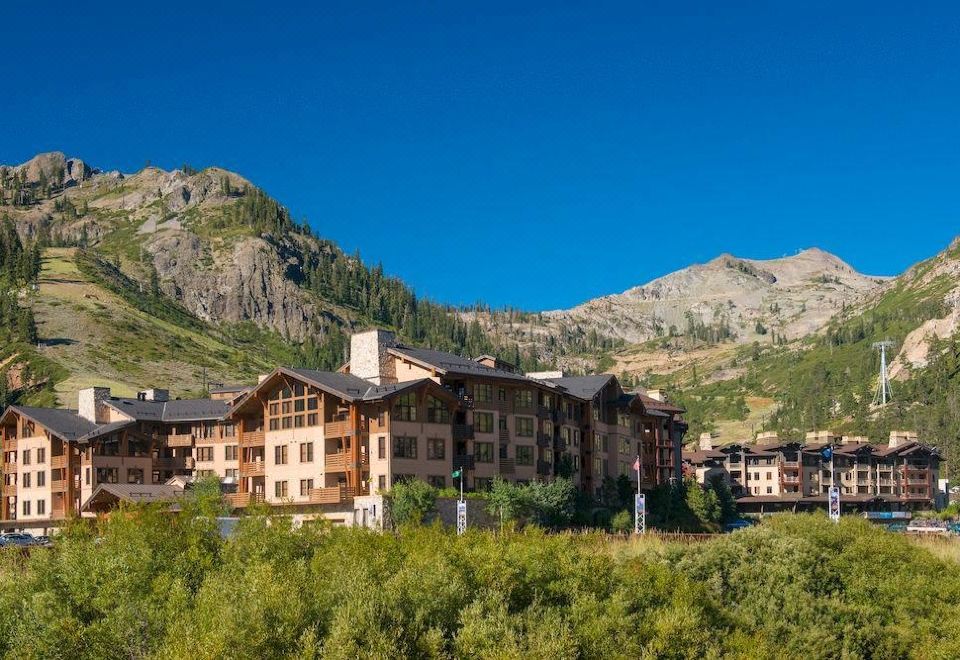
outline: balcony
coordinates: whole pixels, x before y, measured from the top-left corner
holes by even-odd
[[[800,478],[796,476],[783,476],[780,481],[784,484],[800,484]]]
[[[456,470],[460,469],[471,470],[475,469],[475,460],[473,455],[465,454],[453,456],[453,469]]]
[[[353,428],[349,420],[343,420],[337,421],[326,422],[324,425],[324,433],[326,438],[348,437],[353,435]]]
[[[234,493],[223,496],[229,505],[235,508],[240,508],[248,506],[255,503],[259,503],[264,501],[264,495],[261,493]]]
[[[167,436],[166,437],[166,443],[168,447],[193,447],[194,438],[193,434],[172,434]]]
[[[506,444],[509,443],[509,430],[505,428],[501,428],[499,431],[499,442]]]
[[[63,479],[58,480],[52,480],[50,483],[52,492],[63,492],[67,490],[67,480]]]
[[[502,474],[515,474],[515,459],[502,458],[499,462],[499,469]]]
[[[916,486],[929,486],[929,479],[908,478],[906,481],[907,485]]]
[[[243,432],[241,443],[244,446],[265,446],[265,434],[263,430],[259,431]]]
[[[537,460],[537,474],[539,475],[548,476],[553,474],[553,464],[542,460]]]
[[[341,484],[337,486],[311,489],[308,494],[310,504],[334,504],[347,501],[356,496],[356,490]]]
[[[536,442],[537,446],[545,448],[549,448],[553,445],[553,440],[552,436],[541,431],[536,433]]]
[[[469,440],[474,438],[474,426],[469,424],[453,424],[452,429],[452,436],[455,441]]]
[[[3,466],[3,474],[15,474],[17,471],[17,463],[13,462],[5,462]]]
[[[67,454],[60,454],[51,456],[51,464],[50,462],[51,469],[62,469],[67,467]]]
[[[240,477],[260,477],[265,476],[265,463],[262,461],[254,461],[242,464],[240,468]]]
[[[344,451],[332,452],[324,454],[324,466],[327,471],[344,471],[358,467],[355,463],[351,462],[351,453]],[[365,452],[361,452],[359,466],[364,467],[369,467],[369,455]]]

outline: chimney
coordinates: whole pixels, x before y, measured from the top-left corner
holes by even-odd
[[[78,415],[87,420],[94,423],[103,423],[107,421],[107,412],[102,402],[110,398],[111,392],[110,387],[91,387],[80,390],[78,394]]]
[[[667,400],[666,394],[664,390],[660,389],[649,389],[645,392],[647,396],[661,402],[666,402]]]
[[[704,451],[713,450],[713,445],[712,441],[713,437],[712,434],[708,432],[700,433],[699,442],[699,449]]]
[[[142,400],[149,401],[165,402],[169,400],[169,391],[165,389],[152,388],[138,393],[138,398]]]
[[[764,432],[758,433],[756,437],[756,445],[768,446],[777,444],[779,441],[779,436],[777,432],[773,431]]]
[[[890,433],[888,447],[893,448],[902,446],[911,442],[917,442],[918,436],[916,432],[906,431],[891,431]]]
[[[805,433],[805,440],[808,442],[818,442],[833,444],[839,439],[831,430],[821,430],[819,431],[813,431]]]
[[[396,374],[388,357],[387,349],[396,345],[394,333],[380,329],[372,329],[351,335],[350,360],[350,373],[379,385],[388,384],[397,382]]]

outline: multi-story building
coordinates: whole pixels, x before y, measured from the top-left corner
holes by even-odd
[[[807,433],[805,442],[782,442],[773,434],[761,434],[755,444],[735,443],[714,447],[709,438],[702,438],[699,450],[684,452],[683,459],[690,472],[702,483],[717,475],[726,480],[743,511],[798,510],[826,506],[830,486],[838,486],[844,508],[871,510],[931,508],[936,502],[941,458],[938,449],[919,443],[916,433],[893,431],[886,445],[873,444],[861,436],[839,436],[827,431]]]
[[[636,484],[635,460],[640,457],[643,489],[678,479],[682,439],[686,428],[681,409],[668,403],[660,392],[628,393],[612,375],[568,377],[558,372],[529,374],[487,355],[472,360],[454,354],[402,345],[388,331],[372,330],[352,336],[350,361],[336,373],[280,367],[253,384],[214,388],[209,399],[172,401],[165,390],[146,390],[134,398],[113,397],[107,387],[81,390],[76,411],[10,406],[0,417],[4,480],[1,520],[20,522],[54,520],[79,511],[100,483],[162,484],[174,476],[215,474],[237,487],[229,497],[236,507],[259,501],[277,505],[340,505],[356,497],[389,490],[396,482],[417,477],[439,487],[456,486],[450,472],[462,468],[466,489],[487,489],[495,477],[519,483],[567,476],[584,490],[599,496],[604,478],[624,475]]]

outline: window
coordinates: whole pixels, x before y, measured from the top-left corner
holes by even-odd
[[[493,450],[493,443],[489,442],[475,442],[474,445],[475,461],[481,463],[492,463],[494,459]]]
[[[274,390],[269,396],[270,402],[267,407],[268,419],[268,427],[271,431],[280,429],[301,428],[305,426],[315,426],[320,422],[316,413],[304,415],[304,411],[314,411],[318,409],[318,399],[315,391],[312,391],[297,381],[292,388],[285,387]]]
[[[580,429],[573,429],[573,444],[575,448],[579,448],[580,444]]]
[[[594,472],[594,477],[598,478],[602,478],[604,476],[603,471],[604,465],[603,460],[599,457],[595,457],[593,466]]]
[[[22,511],[24,516],[31,516],[31,501],[25,500],[22,505]]]
[[[274,448],[274,453],[275,465],[286,465],[288,460],[288,449],[286,445],[279,445]]]
[[[238,445],[225,445],[225,460],[230,461],[238,460]]]
[[[416,421],[417,418],[416,393],[409,393],[399,397],[395,407],[395,414],[398,421]]]
[[[407,483],[415,480],[417,476],[410,474],[406,474],[398,473],[393,475],[392,482],[394,485],[402,483]]]
[[[619,454],[630,454],[630,443],[628,438],[621,437],[619,440]]]
[[[91,481],[91,469],[92,468],[89,467],[85,468],[85,485],[90,485]],[[156,482],[159,479],[155,479]]]
[[[433,486],[435,488],[442,489],[446,487],[446,479],[445,475],[429,475],[427,480],[429,485]]]
[[[534,422],[533,418],[525,417],[515,417],[516,435],[520,437],[532,437],[534,430]]]
[[[31,465],[31,450],[26,449],[22,451],[22,465]]]
[[[46,499],[41,499],[37,501],[37,515],[45,515],[46,511]]]
[[[22,487],[25,488],[31,488],[31,473],[27,472],[23,474],[23,478]]]
[[[480,491],[491,491],[493,484],[493,479],[491,478],[476,477],[474,480],[475,490]]]
[[[236,479],[238,476],[238,469],[234,468],[229,468],[225,470],[225,478]]]
[[[772,494],[773,491],[772,486],[767,486],[766,489],[767,494]]]
[[[552,464],[553,462],[553,451],[550,449],[545,449],[543,453],[543,459],[545,463]]]
[[[378,459],[386,459],[386,440],[385,436],[378,436]]]
[[[39,447],[36,451],[37,461],[36,459],[37,464],[41,464],[45,463],[46,451],[45,447]]]
[[[502,415],[498,419],[498,427],[501,432],[506,432],[508,429],[507,418]]]
[[[427,401],[428,406],[427,411],[427,421],[431,423],[443,423],[445,424],[450,422],[450,410],[442,401],[432,396],[428,396]]]
[[[312,442],[305,443],[300,443],[300,463],[308,463],[313,462],[314,458],[314,446]]]
[[[386,490],[386,475],[378,475],[378,491],[382,492]]]
[[[533,458],[534,454],[532,446],[518,445],[516,448],[516,464],[521,465],[533,465]]]
[[[284,498],[288,496],[288,481],[275,481],[275,496],[278,498]]]
[[[570,428],[566,427],[561,427],[560,432],[561,442],[562,448],[569,448],[571,444],[570,437]]]
[[[300,496],[309,496],[309,491],[314,488],[314,483],[313,479],[300,479]]]
[[[518,390],[515,394],[515,408],[524,408],[528,409],[533,407],[533,392],[529,390]]]
[[[36,483],[37,487],[44,487],[46,484],[46,471],[38,471],[37,476]]]
[[[506,401],[506,390],[503,388],[498,388],[497,393],[497,399],[502,402]]]
[[[417,458],[417,438],[413,437],[398,437],[394,439],[393,448],[393,456],[396,458]]]
[[[489,412],[476,412],[474,416],[477,428],[476,427],[477,432],[486,433],[493,433],[493,414]]]
[[[475,385],[474,389],[475,401],[480,402],[487,402],[492,401],[493,386],[490,384],[484,384],[483,383]]]
[[[204,447],[198,447],[196,460],[199,462],[209,462],[213,461],[213,447],[209,446]]]
[[[766,477],[768,480],[772,478],[772,473],[768,471],[766,474]]]
[[[445,457],[445,447],[446,443],[444,439],[427,439],[427,458],[430,460],[443,460]]]
[[[200,437],[204,439],[215,438],[216,423],[207,421],[208,422],[202,422],[200,429]]]
[[[98,483],[111,483],[113,484],[118,483],[118,468],[96,468],[96,479]]]
[[[221,437],[236,437],[236,429],[234,423],[230,422],[222,423],[221,430]]]

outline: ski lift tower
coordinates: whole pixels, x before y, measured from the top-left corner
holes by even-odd
[[[893,346],[894,342],[890,340],[884,340],[872,344],[872,349],[880,351],[880,373],[876,392],[873,403],[876,405],[885,406],[892,398],[890,384],[887,370],[886,349]]]

